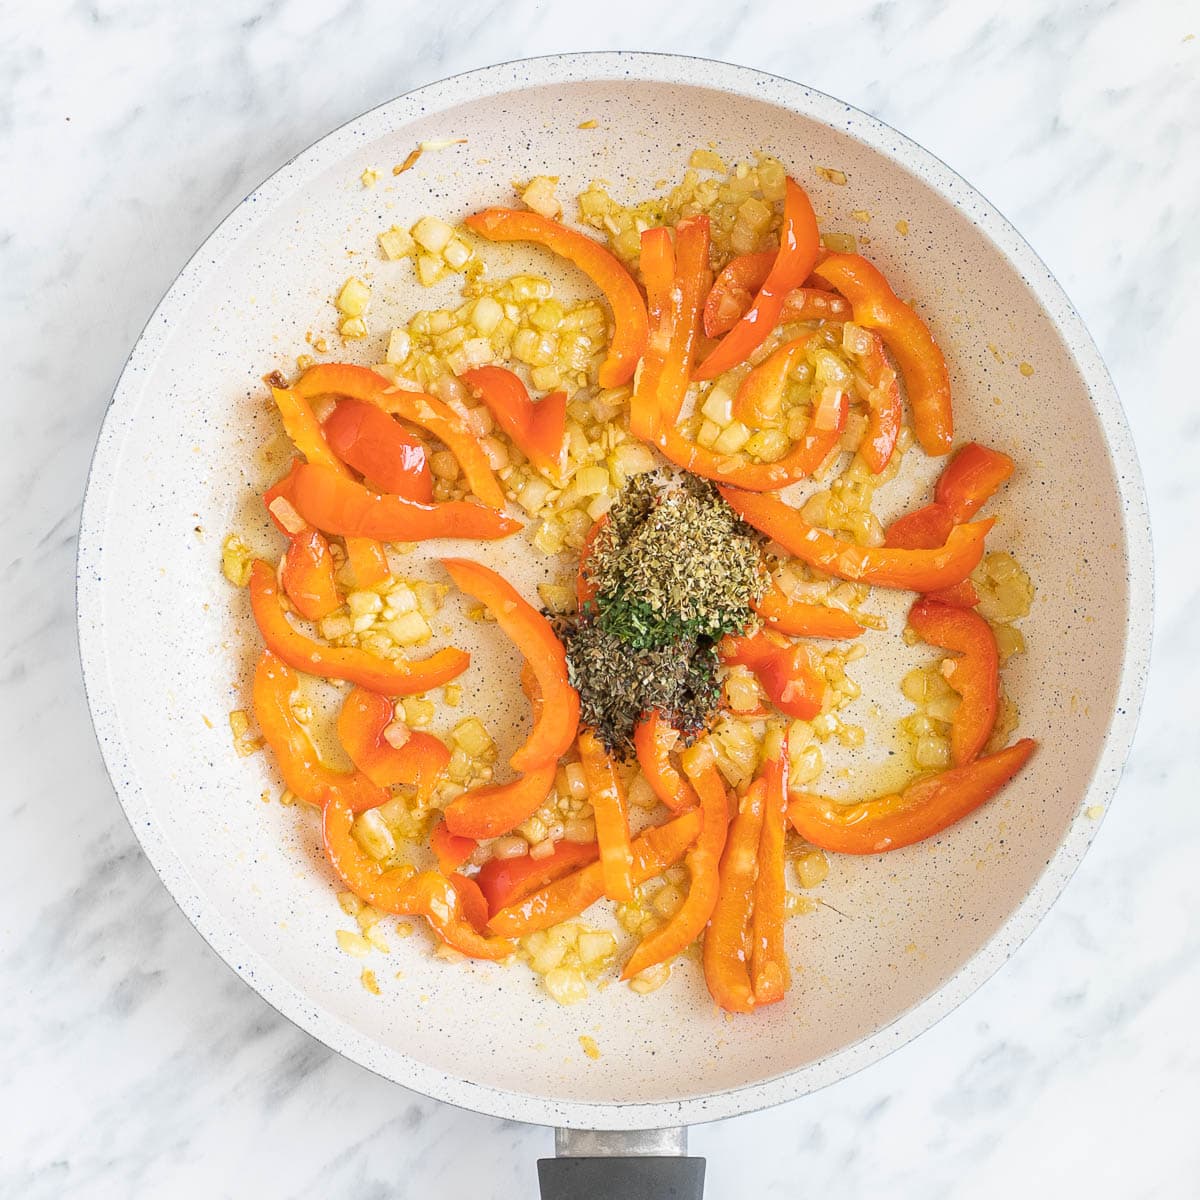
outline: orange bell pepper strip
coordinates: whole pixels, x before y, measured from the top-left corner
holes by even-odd
[[[702,959],[706,984],[713,999],[724,1011],[751,1012],[756,1004],[750,971],[751,957],[749,942],[750,924],[766,795],[766,783],[761,778],[754,781],[741,798],[729,829],[720,864],[718,896],[704,938]]]
[[[932,503],[898,518],[886,530],[886,545],[904,548],[927,548],[942,545],[952,526],[972,518],[1014,472],[1014,461],[1007,455],[975,443],[968,443],[957,452],[944,469],[935,487],[935,497]]]
[[[252,613],[269,650],[293,669],[323,678],[342,679],[388,696],[419,694],[446,683],[461,674],[469,666],[470,658],[466,652],[450,647],[437,651],[427,659],[415,661],[385,660],[358,648],[329,646],[306,636],[291,625],[281,604],[274,571],[264,560],[256,560],[251,569],[250,594]]]
[[[871,855],[901,848],[934,836],[979,808],[1014,777],[1031,756],[1038,745],[1033,739],[1022,739],[1008,748],[957,767],[913,781],[902,792],[846,805],[811,793],[794,796],[788,808],[788,818],[796,832],[812,844],[828,851],[856,855]]]
[[[598,594],[598,589],[587,571],[587,565],[596,537],[607,522],[607,513],[593,523],[585,537],[581,550],[576,575],[576,590],[577,606],[581,612]]]
[[[447,873],[447,878],[453,887],[459,901],[462,916],[477,933],[485,934],[489,913],[487,902],[476,880],[459,872]]]
[[[475,878],[487,902],[490,915],[494,914],[581,867],[596,861],[599,849],[595,842],[581,843],[564,841],[556,842],[552,855],[534,860],[529,854],[507,859],[492,858],[483,865]]]
[[[747,635],[731,636],[722,639],[717,650],[723,663],[747,666],[753,671],[773,704],[779,711],[796,718],[808,720],[820,714],[826,681],[817,671],[810,648],[802,643],[791,643],[764,630]]]
[[[440,872],[452,877],[454,872],[471,858],[478,848],[478,843],[474,838],[458,836],[451,833],[445,821],[441,820],[434,825],[429,835],[429,848],[434,853]],[[486,919],[480,924],[486,924]]]
[[[578,915],[605,895],[605,889],[602,864],[597,861],[560,878],[494,914],[488,925],[492,931],[503,936],[518,937],[555,925]],[[701,830],[701,816],[699,810],[691,810],[661,825],[648,829],[633,840],[632,885],[638,886],[657,876],[680,860]]]
[[[323,839],[326,856],[334,870],[350,890],[366,902],[386,913],[424,916],[444,943],[470,957],[498,961],[513,953],[516,947],[506,939],[482,935],[471,925],[454,883],[438,871],[415,872],[411,866],[385,867],[364,852],[352,835],[353,811],[336,798],[325,804],[323,812]]]
[[[393,494],[374,492],[345,475],[324,466],[308,463],[294,465],[290,489],[295,507],[304,520],[321,529],[349,537],[366,537],[385,541],[412,542],[437,538],[496,540],[505,537],[522,528],[522,524],[472,501],[447,501],[424,504]]]
[[[708,338],[717,338],[728,332],[746,312],[754,298],[754,294],[764,283],[777,256],[775,251],[742,255],[731,259],[718,276],[705,303],[704,314],[704,332]],[[784,302],[779,324],[813,320],[845,321],[851,314],[851,306],[843,297],[818,287],[798,287],[789,292]]]
[[[995,635],[987,621],[968,607],[957,607],[926,598],[918,601],[910,610],[908,623],[926,643],[954,652],[958,657],[943,662],[942,673],[948,684],[962,698],[951,722],[951,750],[954,765],[962,766],[972,761],[982,750],[991,735],[996,720],[999,696],[999,658]]]
[[[283,389],[272,386],[271,391],[287,435],[308,463],[322,466],[349,477],[348,471],[326,442],[322,429],[306,397],[293,389]],[[347,553],[359,587],[372,587],[388,578],[390,573],[384,548],[375,541],[351,537],[346,543]]]
[[[623,968],[620,978],[628,980],[646,969],[673,958],[699,937],[704,930],[716,903],[719,884],[719,865],[729,826],[728,795],[716,766],[714,753],[708,741],[700,741],[683,753],[683,765],[699,795],[702,823],[699,836],[685,858],[690,877],[690,886],[683,904],[663,925],[643,938]]]
[[[953,606],[967,608],[972,608],[979,604],[980,598],[971,580],[967,579],[951,587],[937,590],[927,593],[928,598]]]
[[[499,366],[489,365],[466,371],[460,378],[477,393],[502,430],[536,467],[556,477],[560,476],[565,463],[566,452],[565,431],[567,395],[561,391],[547,395],[535,403],[520,378],[511,371]]]
[[[755,886],[750,935],[750,973],[756,1006],[774,1003],[782,999],[791,981],[784,941],[786,910],[785,855],[786,811],[788,804],[788,752],[785,738],[779,753],[764,764],[762,775],[765,785],[764,810],[758,850],[758,870]]]
[[[399,785],[415,787],[418,800],[427,806],[450,761],[450,751],[440,739],[429,733],[409,730],[397,722],[393,703],[388,697],[357,686],[347,696],[338,715],[337,730],[339,740],[355,767],[381,788]]]
[[[610,899],[626,902],[633,900],[633,856],[628,822],[627,801],[624,785],[609,754],[592,731],[584,730],[579,733],[578,745],[590,801],[594,814],[605,893]]]
[[[310,367],[291,389],[303,398],[324,395],[342,396],[372,404],[383,411],[424,429],[444,444],[453,455],[461,468],[471,491],[488,507],[501,510],[505,504],[504,493],[475,434],[462,416],[447,404],[433,396],[400,388],[383,376],[367,368],[346,364],[326,363]]]
[[[648,318],[648,340],[640,368],[634,379],[634,390],[630,400],[630,430],[634,436],[646,441],[652,440],[659,422],[660,393],[663,371],[678,318],[672,296],[676,270],[675,251],[669,229],[663,225],[644,230],[641,236],[640,266],[646,291]]]
[[[815,265],[819,248],[819,233],[815,215],[805,191],[789,177],[786,181],[786,193],[779,251],[751,306],[693,373],[696,380],[712,379],[747,359],[779,323],[788,293],[803,284]]]
[[[796,511],[773,496],[719,486],[718,491],[740,516],[797,558],[837,578],[891,588],[930,591],[950,587],[966,578],[982,558],[986,535],[995,523],[993,519],[954,526],[944,545],[931,549],[910,550],[885,547],[863,547],[843,541],[804,522]]]
[[[281,572],[281,583],[288,598],[301,616],[310,621],[320,620],[339,607],[341,603],[334,577],[334,563],[327,541],[318,530],[308,527],[300,534],[290,537]]]
[[[878,332],[899,365],[913,412],[914,429],[920,445],[930,455],[941,455],[949,451],[954,436],[949,376],[944,358],[926,325],[910,306],[899,300],[881,272],[858,254],[831,254],[816,266],[814,273],[834,286],[852,304],[854,323]]]
[[[643,716],[634,733],[634,744],[637,761],[647,781],[659,800],[673,811],[679,812],[698,806],[700,800],[694,788],[670,761],[670,754],[678,742],[679,734],[659,710],[653,710]]]
[[[430,504],[433,499],[432,477],[424,444],[406,430],[391,416],[372,404],[349,398],[340,399],[322,425],[323,436],[336,456],[381,490],[421,503]]]
[[[521,597],[511,584],[483,565],[466,559],[449,558],[440,560],[459,589],[479,601],[495,618],[500,628],[515,645],[532,670],[541,699],[529,737],[509,758],[510,765],[518,772],[526,772],[558,760],[575,738],[579,719],[579,696],[569,682],[564,648],[546,618]]]
[[[375,807],[389,799],[389,793],[360,772],[348,773],[332,769],[322,762],[306,730],[290,707],[298,682],[295,673],[269,651],[264,651],[256,666],[252,690],[252,698],[256,719],[266,741],[273,752],[287,788],[302,800],[320,806],[331,796],[338,797],[353,813]]]
[[[529,818],[542,807],[554,785],[557,762],[553,759],[506,784],[481,786],[469,789],[445,807],[445,824],[450,832],[463,838],[486,839],[504,835]]]
[[[851,354],[856,358],[860,376],[860,383],[868,408],[867,427],[858,451],[873,474],[882,472],[890,461],[897,442],[902,422],[902,405],[897,377],[884,353],[882,339],[873,331],[864,329],[860,343]]]
[[[865,629],[847,612],[821,604],[802,602],[789,598],[775,582],[753,606],[756,613],[769,629],[789,636],[834,639],[848,639],[858,637]]]
[[[812,339],[812,335],[805,335],[782,344],[742,380],[731,406],[733,416],[752,428],[761,428],[771,423],[780,414],[787,377],[803,359]]]
[[[558,222],[531,212],[497,208],[491,208],[467,217],[464,223],[475,232],[494,242],[528,241],[539,244],[571,262],[588,276],[606,297],[614,315],[614,332],[608,355],[599,370],[599,384],[605,388],[619,387],[630,380],[645,349],[648,329],[646,308],[636,283],[621,262],[597,241]]]

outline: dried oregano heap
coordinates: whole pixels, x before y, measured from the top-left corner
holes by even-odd
[[[582,718],[612,752],[627,755],[638,718],[649,710],[659,709],[684,736],[693,736],[706,727],[719,700],[716,643],[722,635],[742,630],[753,620],[753,605],[765,588],[760,536],[742,522],[707,481],[688,475],[666,479],[652,473],[636,477],[626,485],[593,542],[583,570],[596,595],[562,630],[572,683],[581,695]]]

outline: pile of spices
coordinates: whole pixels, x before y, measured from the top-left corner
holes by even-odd
[[[595,593],[577,616],[561,624],[571,681],[580,695],[583,720],[611,752],[627,757],[637,722],[645,711],[659,710],[689,741],[708,726],[719,702],[716,643],[724,634],[742,631],[753,619],[753,606],[766,585],[759,535],[742,522],[707,481],[688,475],[666,479],[650,473],[636,477],[626,485],[593,542],[582,571]]]

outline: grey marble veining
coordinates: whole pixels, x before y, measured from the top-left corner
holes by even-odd
[[[1091,327],[1124,398],[1147,475],[1159,557],[1155,666],[1138,741],[1119,795],[1090,856],[1051,915],[997,978],[928,1034],[867,1072],[781,1109],[692,1131],[692,1151],[709,1156],[709,1196],[1186,1197],[1200,1192],[1200,1150],[1189,1118],[1200,1105],[1200,1044],[1193,1027],[1200,996],[1195,775],[1200,568],[1191,544],[1200,507],[1200,426],[1191,374],[1200,307],[1192,277],[1200,255],[1200,36],[1195,3],[854,3],[806,10],[793,4],[604,5],[601,19],[529,0],[454,5],[287,2],[190,6],[50,0],[0,14],[0,308],[9,368],[0,490],[4,633],[0,646],[0,710],[9,783],[0,802],[0,1197],[509,1197],[535,1194],[534,1157],[550,1152],[549,1132],[495,1121],[421,1099],[344,1062],[281,1019],[217,960],[173,906],[127,829],[95,749],[80,685],[73,633],[73,560],[80,499],[96,429],[127,350],[180,264],[231,206],[278,165],[329,128],[414,85],[491,61],[568,49],[650,48],[725,58],[791,76],[869,110],[942,155],[1011,218],[1055,271]]]

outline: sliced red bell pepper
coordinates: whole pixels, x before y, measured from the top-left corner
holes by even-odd
[[[819,234],[815,215],[806,193],[794,180],[788,177],[779,251],[751,306],[732,329],[693,373],[696,380],[712,379],[747,359],[779,323],[788,293],[803,284],[815,265],[819,246]]]
[[[429,835],[429,848],[434,854],[441,872],[453,878],[453,873],[471,858],[478,848],[478,843],[474,838],[458,836],[451,833],[445,821],[441,820],[434,825]],[[480,924],[486,925],[486,917]]]
[[[858,637],[865,629],[847,612],[821,604],[802,602],[788,598],[778,584],[773,584],[759,601],[754,604],[755,611],[769,629],[789,636],[834,639],[848,639]]]
[[[879,333],[888,349],[898,362],[912,408],[915,433],[923,449],[930,455],[947,454],[952,443],[953,424],[949,377],[944,358],[926,325],[910,306],[898,299],[882,273],[858,254],[830,254],[816,267],[814,273],[832,284],[851,304],[855,323]]]
[[[290,538],[281,573],[281,583],[288,598],[301,616],[310,621],[320,620],[342,604],[334,578],[334,563],[327,541],[319,531],[309,527],[300,533]]]
[[[955,585],[927,593],[928,598],[947,604],[959,607],[972,608],[979,604],[980,597],[970,578]]]
[[[765,784],[764,809],[758,851],[758,871],[755,885],[750,937],[750,972],[756,1006],[779,1002],[791,982],[784,940],[784,930],[786,915],[785,842],[789,785],[788,780],[789,760],[785,737],[779,754],[767,760],[761,774]]]
[[[780,415],[787,377],[804,358],[812,340],[812,335],[804,335],[782,344],[743,379],[732,403],[732,416],[751,428],[761,428],[773,422]]]
[[[499,242],[528,241],[542,245],[571,262],[586,274],[605,296],[613,310],[614,332],[608,355],[599,371],[600,387],[616,388],[630,380],[644,351],[647,337],[647,317],[645,305],[635,282],[624,266],[600,243],[555,221],[531,212],[492,208],[466,217],[465,225],[490,240]]]
[[[651,967],[674,958],[702,934],[716,904],[719,884],[719,865],[729,826],[728,797],[710,744],[703,740],[684,752],[683,765],[699,795],[702,823],[699,836],[685,858],[691,881],[683,904],[663,925],[643,938],[623,968],[620,978],[628,979]]]
[[[462,416],[447,404],[433,396],[400,388],[381,375],[367,368],[346,364],[326,363],[310,367],[293,386],[293,393],[306,398],[322,395],[344,396],[375,405],[383,411],[426,430],[445,445],[457,461],[472,492],[487,506],[499,510],[505,506],[504,492],[493,471],[478,438]]]
[[[951,722],[951,747],[954,764],[958,767],[970,762],[980,753],[991,735],[997,715],[999,696],[999,656],[995,636],[989,623],[970,608],[953,606],[926,598],[918,601],[910,610],[908,623],[926,643],[954,652],[958,657],[945,661],[942,670],[947,683],[962,698]]]
[[[492,858],[481,867],[476,879],[487,901],[490,915],[494,914],[581,867],[593,862],[598,858],[598,845],[594,842],[582,843],[565,841],[556,842],[552,855],[534,860],[528,854],[512,858],[502,859]]]
[[[256,560],[251,569],[250,592],[252,613],[269,650],[293,669],[324,678],[343,679],[384,695],[395,696],[419,694],[450,681],[466,669],[470,661],[468,654],[451,646],[438,651],[426,659],[417,661],[385,660],[358,648],[329,646],[307,637],[291,625],[281,605],[274,571],[264,560]]]
[[[720,865],[718,896],[704,938],[702,958],[706,984],[713,999],[724,1011],[749,1012],[756,1006],[751,975],[750,924],[767,785],[761,778],[754,781],[740,799],[736,813],[730,826]]]
[[[652,710],[642,718],[635,730],[634,743],[637,760],[645,778],[660,801],[673,811],[678,812],[697,806],[700,801],[694,788],[671,762],[670,755],[677,745],[679,735],[659,710]]]
[[[560,878],[494,914],[488,926],[495,933],[513,937],[520,937],[573,918],[606,894],[601,863],[597,861]],[[691,810],[661,825],[648,829],[633,840],[632,884],[638,886],[657,876],[680,860],[701,830],[700,810]]]
[[[753,302],[754,294],[764,283],[777,256],[777,251],[740,255],[732,259],[720,273],[709,294],[704,311],[704,333],[710,338],[720,337],[734,327]],[[797,287],[786,295],[779,324],[813,320],[844,321],[851,316],[851,305],[842,297],[819,287]]]
[[[565,431],[567,394],[561,391],[547,395],[535,403],[520,378],[511,371],[499,366],[489,365],[466,371],[461,377],[479,396],[502,430],[536,467],[556,477],[561,475],[566,455]]]
[[[876,854],[900,848],[932,837],[966,816],[990,799],[1024,766],[1038,745],[1033,739],[1022,739],[1008,748],[947,771],[917,779],[901,792],[847,805],[812,794],[794,795],[788,809],[788,818],[796,832],[812,844],[828,851],[858,855]]]
[[[942,547],[912,550],[883,547],[863,547],[841,540],[804,522],[796,511],[775,497],[721,486],[718,491],[740,516],[796,557],[834,577],[890,588],[932,591],[954,585],[966,578],[982,558],[986,535],[995,523],[992,519],[955,526]]]
[[[397,420],[371,403],[349,398],[340,399],[322,425],[325,439],[338,458],[358,472],[374,487],[426,505],[433,501],[433,485],[425,445],[401,426]]]
[[[326,467],[309,463],[294,465],[290,489],[296,509],[305,520],[320,529],[350,537],[367,537],[385,541],[412,542],[437,538],[449,538],[494,540],[505,537],[522,528],[521,523],[473,501],[447,501],[423,504],[395,495],[374,492],[345,475]]]
[[[512,585],[482,564],[458,558],[440,560],[459,589],[478,600],[495,618],[500,628],[519,650],[535,676],[541,701],[530,735],[508,760],[515,771],[524,772],[557,761],[575,738],[579,719],[579,696],[569,682],[564,648],[546,618],[519,595]]]
[[[425,806],[429,804],[450,760],[450,751],[440,739],[426,732],[405,730],[403,740],[396,744],[388,740],[387,729],[397,723],[394,706],[387,696],[357,686],[347,696],[338,715],[337,730],[339,740],[353,764],[379,787],[414,786],[419,803]]]
[[[868,415],[867,427],[859,451],[868,467],[875,474],[882,472],[890,461],[898,439],[902,421],[902,405],[897,377],[884,353],[882,339],[873,331],[864,329],[866,345],[855,355],[862,379],[865,384]]]
[[[801,642],[792,643],[764,630],[748,635],[725,637],[718,648],[722,663],[746,665],[753,671],[773,704],[779,711],[796,718],[807,720],[820,714],[826,680],[818,673],[810,648]]]
[[[633,856],[628,821],[627,800],[624,786],[610,755],[592,731],[582,730],[578,739],[579,750],[595,821],[605,893],[610,899],[627,902],[633,899]]]
[[[445,823],[449,831],[463,838],[486,839],[504,835],[529,818],[545,803],[554,785],[557,764],[554,760],[532,769],[508,784],[481,786],[469,789],[445,807]]]
[[[415,872],[410,865],[386,868],[362,850],[352,833],[353,811],[338,799],[325,803],[323,814],[323,842],[328,861],[349,889],[366,902],[386,913],[424,916],[444,942],[467,956],[499,961],[513,953],[516,947],[505,939],[481,934],[472,926],[453,882],[438,871]]]
[[[946,506],[934,503],[905,514],[892,523],[886,531],[885,546],[906,549],[926,549],[943,545],[956,524]]]
[[[389,793],[376,785],[360,772],[348,773],[332,769],[322,762],[306,730],[290,707],[298,682],[295,673],[269,651],[264,651],[256,666],[252,691],[253,705],[257,722],[274,755],[287,788],[306,802],[321,806],[332,796],[338,797],[353,812],[375,807],[389,799]]]

